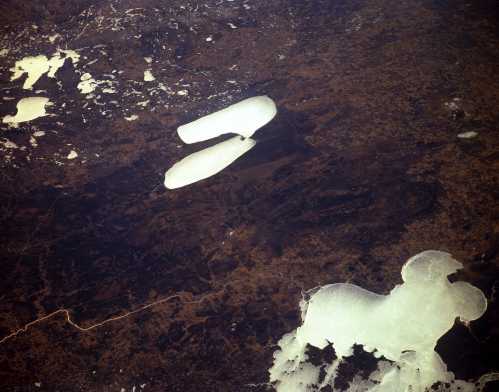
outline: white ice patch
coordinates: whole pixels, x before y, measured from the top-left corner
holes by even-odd
[[[153,72],[149,69],[148,69],[144,71],[144,78],[143,76],[144,81],[148,82],[150,81],[154,81],[156,79],[152,73]]]
[[[219,111],[213,113],[187,124],[183,125],[178,128],[178,134],[182,141],[188,144],[206,140],[228,133],[235,133],[247,138],[252,136],[254,132],[266,124],[273,119],[277,112],[276,106],[273,100],[266,96],[251,97]]]
[[[379,361],[377,370],[364,379],[358,373],[348,387],[348,392],[422,392],[428,390],[435,382],[450,383],[441,387],[440,391],[457,391],[464,392],[479,391],[483,386],[455,379],[453,373],[448,371],[440,356],[434,350],[438,339],[452,327],[457,317],[464,321],[475,320],[483,315],[487,307],[487,302],[483,293],[475,287],[462,281],[450,283],[447,277],[463,266],[446,252],[429,250],[410,258],[402,268],[403,284],[395,286],[389,295],[379,295],[350,284],[332,284],[321,287],[313,293],[308,301],[304,300],[300,303],[303,323],[299,328],[283,337],[279,342],[280,350],[274,353],[274,363],[270,371],[270,381],[274,383],[278,392],[295,392],[316,391],[328,385],[333,389],[339,366],[345,357],[351,355],[354,344],[362,345],[366,351],[371,351],[378,357],[382,356],[393,362]],[[332,364],[313,365],[307,361],[306,349],[307,343],[323,350],[331,341],[338,357]],[[323,381],[318,380],[321,370],[325,374]]]
[[[4,139],[4,141],[0,140],[0,145],[1,145],[6,149],[17,149],[19,148],[17,144],[7,139]]]
[[[467,131],[469,132],[464,132],[457,135],[458,138],[463,139],[470,139],[474,138],[478,136],[478,133],[474,131]]]
[[[76,151],[72,150],[71,150],[69,154],[68,154],[66,158],[69,160],[72,160],[78,157],[78,155]]]
[[[80,93],[85,94],[87,94],[93,92],[96,88],[98,84],[96,80],[94,79],[90,73],[85,73],[80,77],[80,81],[77,87],[80,91]]]
[[[124,117],[126,121],[134,121],[138,119],[140,117],[137,115],[133,114],[133,115],[126,117]]]
[[[56,39],[60,38],[61,36],[57,33],[47,37],[50,43],[54,43]]]
[[[17,112],[15,116],[8,115],[3,118],[3,123],[8,123],[15,124],[28,121],[31,121],[35,119],[46,115],[45,106],[49,104],[49,99],[45,97],[30,97],[26,98],[23,98],[16,104]]]
[[[35,131],[33,134],[34,137],[41,137],[45,136],[45,132],[43,131]]]
[[[192,154],[183,159],[175,164],[166,172],[164,184],[166,188],[173,189],[185,186],[210,177],[221,171],[254,146],[256,142],[251,139],[243,139],[239,135],[230,139]]]
[[[46,55],[41,55],[30,57],[26,57],[16,62],[14,67],[10,69],[13,73],[11,81],[18,79],[26,73],[28,76],[23,85],[23,89],[32,89],[33,85],[37,82],[42,75],[46,73],[49,78],[54,78],[58,69],[62,67],[65,61],[70,57],[75,65],[79,60],[80,56],[76,51],[59,49],[49,60]]]

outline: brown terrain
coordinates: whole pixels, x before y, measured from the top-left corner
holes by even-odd
[[[41,95],[51,98],[50,115],[12,127],[0,123],[0,392],[40,391],[253,392],[273,390],[266,384],[279,338],[301,324],[298,304],[304,291],[325,283],[350,282],[384,295],[400,282],[400,268],[407,258],[428,248],[449,251],[466,266],[454,277],[479,287],[490,301],[486,315],[467,326],[459,322],[440,340],[436,350],[458,378],[469,380],[499,369],[499,107],[499,21],[496,1],[280,0],[140,0],[2,1],[0,8],[0,64],[0,117],[15,113],[16,102],[22,97]],[[168,191],[163,185],[164,171],[184,156],[214,142],[184,145],[176,133],[177,126],[247,97],[266,94],[275,100],[279,111],[275,119],[255,134],[258,146],[220,174],[184,188]],[[68,60],[53,79],[43,75],[31,91],[21,89],[25,77],[12,82],[10,68],[24,56],[51,55],[58,48],[77,50],[81,57],[77,65]],[[104,93],[101,84],[90,98],[76,88],[84,71],[98,80],[111,80],[115,93]],[[144,82],[143,72],[149,68],[157,80]],[[351,366],[361,368],[364,354],[360,353]],[[456,136],[465,132],[477,132],[477,137],[466,139]],[[72,149],[78,158],[66,159]],[[8,140],[18,148],[5,147]],[[124,119],[135,114],[135,122]]]

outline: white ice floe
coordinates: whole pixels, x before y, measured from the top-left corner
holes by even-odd
[[[34,137],[41,137],[45,136],[46,133],[43,131],[35,131],[33,134]]]
[[[152,73],[152,70],[148,69],[144,71],[144,78],[143,76],[144,81],[148,82],[150,81],[154,81],[156,79]]]
[[[467,131],[469,132],[464,132],[457,135],[458,138],[463,139],[470,139],[474,138],[478,136],[478,133],[474,131]]]
[[[0,145],[1,145],[6,149],[17,149],[19,148],[17,144],[7,139],[2,139],[5,141],[0,140]]]
[[[187,124],[183,125],[178,128],[178,134],[182,141],[188,144],[207,140],[228,133],[235,133],[245,137],[252,137],[253,133],[273,119],[277,112],[276,106],[273,100],[265,95],[249,98],[221,110],[208,115]]]
[[[14,124],[33,120],[46,115],[45,107],[49,104],[49,99],[45,97],[30,97],[26,98],[23,98],[16,104],[17,112],[15,116],[8,115],[3,118],[3,123],[9,123]]]
[[[402,268],[403,284],[395,286],[388,295],[375,294],[355,285],[339,283],[327,285],[314,290],[308,300],[303,300],[300,304],[302,312],[302,325],[294,331],[286,335],[278,342],[280,350],[274,353],[274,362],[270,372],[270,381],[274,383],[278,392],[294,392],[317,391],[328,385],[335,391],[334,382],[344,358],[351,355],[355,344],[362,345],[366,351],[373,352],[377,358],[383,356],[390,361],[378,361],[378,368],[368,376],[356,375],[346,391],[381,392],[428,391],[434,383],[441,382],[439,391],[453,391],[468,392],[481,390],[480,382],[485,382],[483,377],[477,384],[455,379],[454,374],[449,371],[439,355],[434,350],[438,339],[451,329],[457,317],[466,322],[482,317],[487,307],[486,297],[479,289],[465,282],[459,281],[451,283],[447,277],[463,266],[448,253],[431,250],[420,253],[409,259]],[[322,350],[331,342],[338,358],[331,363],[316,365],[309,362],[306,351],[307,343]]]
[[[80,93],[85,94],[87,94],[93,92],[96,88],[98,84],[96,80],[94,79],[90,73],[85,73],[80,77],[80,81],[77,87],[80,91]]]
[[[33,85],[37,82],[42,75],[46,73],[49,78],[54,78],[57,70],[63,66],[65,61],[70,57],[75,65],[79,60],[80,56],[75,50],[65,50],[59,49],[50,59],[44,55],[32,56],[26,57],[16,62],[14,67],[10,69],[13,73],[11,81],[18,79],[26,73],[27,77],[23,85],[23,89],[32,89]]]
[[[235,160],[248,151],[255,145],[255,141],[249,138],[245,139],[239,136],[237,136],[223,142],[194,153],[186,157],[172,166],[166,173],[164,183],[165,187],[169,189],[173,189],[185,186],[210,177],[221,171],[235,161]]]
[[[69,154],[68,154],[66,158],[69,160],[72,160],[78,157],[78,155],[76,151],[72,150],[71,150]]]
[[[126,121],[134,121],[138,119],[139,117],[138,115],[134,114],[127,117],[127,116],[124,117]]]

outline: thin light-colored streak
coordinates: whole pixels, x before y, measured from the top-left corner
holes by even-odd
[[[65,315],[65,318],[68,323],[77,329],[82,332],[87,332],[110,322],[120,320],[157,305],[167,302],[175,298],[181,298],[181,295],[177,294],[164,298],[123,314],[106,319],[104,321],[85,327],[79,325],[71,319],[69,310],[65,309],[59,309],[49,314],[32,321],[28,323],[21,328],[4,337],[0,341],[0,345],[7,341],[28,330],[32,326],[51,318],[56,315],[61,313]],[[202,301],[203,299],[196,301],[189,301],[184,303],[197,303]]]

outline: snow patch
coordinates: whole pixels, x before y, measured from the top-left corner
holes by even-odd
[[[81,76],[79,84],[78,83],[77,87],[80,91],[80,93],[85,94],[87,94],[92,92],[96,89],[97,85],[97,81],[94,79],[90,73],[85,73]]]
[[[50,59],[45,55],[31,56],[26,57],[20,60],[16,61],[15,66],[11,70],[13,74],[10,80],[13,81],[18,79],[26,73],[28,76],[23,85],[23,89],[32,89],[34,84],[38,81],[41,76],[45,74],[51,78],[55,78],[55,75],[58,69],[62,67],[67,59],[70,57],[75,65],[79,60],[80,56],[76,51],[58,49]]]
[[[148,69],[144,71],[144,78],[143,76],[144,81],[148,82],[150,81],[154,81],[156,79],[152,73],[153,72],[149,69]]]
[[[78,155],[76,151],[72,150],[71,150],[69,154],[68,154],[66,158],[69,160],[72,160],[78,157]]]
[[[35,119],[46,115],[45,107],[49,104],[49,99],[45,97],[30,97],[26,98],[23,98],[16,104],[17,112],[15,116],[8,115],[3,118],[3,123],[8,123],[15,124],[23,122],[31,121]]]
[[[457,135],[458,138],[463,139],[470,139],[474,138],[478,136],[478,133],[474,131],[467,131],[469,132],[464,132]]]

